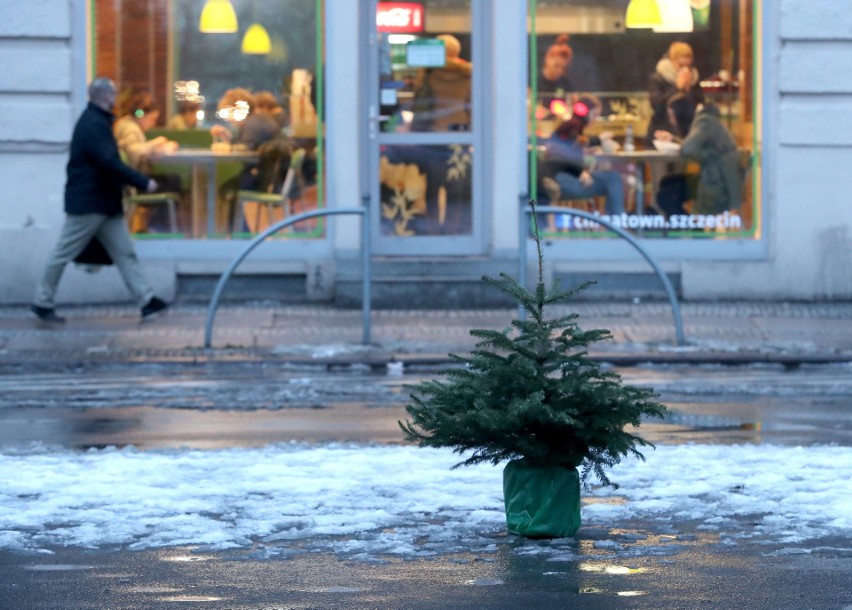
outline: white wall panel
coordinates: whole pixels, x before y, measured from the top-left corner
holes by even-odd
[[[0,72],[0,92],[55,92],[68,93],[71,88],[71,54],[66,45],[53,43],[39,43],[11,41],[1,41],[0,46],[0,66],[5,66]]]
[[[782,0],[781,4],[780,25],[780,38],[787,40],[791,39],[808,40],[852,40],[852,20],[850,16],[852,5],[848,0]],[[769,0],[764,0],[764,4],[769,4]]]
[[[852,93],[852,40],[848,41],[818,42],[789,42],[783,46],[780,56],[779,75],[779,88],[782,93]]]
[[[774,221],[778,228],[778,235],[772,246],[778,284],[784,286],[789,294],[811,298],[849,298],[852,294],[852,268],[847,262],[852,259],[852,191],[847,173],[842,169],[852,163],[852,149],[784,148],[778,154],[778,177],[777,202],[774,212]]]
[[[64,38],[71,38],[71,11],[69,0],[1,0],[0,5],[0,37]]]
[[[44,228],[56,225],[63,215],[65,168],[67,161],[67,153],[53,154],[31,154],[9,153],[0,155],[0,184],[4,185],[0,199],[0,229],[17,229]]]
[[[0,130],[0,142],[7,142],[63,144],[69,142],[72,129],[71,116],[68,101],[61,98],[55,102],[24,103],[14,97],[0,98],[0,116],[7,117],[14,117],[14,120],[6,120]]]
[[[779,143],[784,146],[852,147],[852,96],[831,96],[827,97],[805,96],[786,96],[781,99],[778,135]],[[829,158],[833,157],[834,151],[826,149],[824,154]]]

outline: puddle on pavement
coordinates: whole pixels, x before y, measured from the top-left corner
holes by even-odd
[[[135,407],[116,409],[19,409],[12,412],[0,410],[0,446],[25,447],[33,443],[79,449],[133,446],[139,449],[190,448],[195,449],[214,449],[252,447],[294,441],[313,443],[340,442],[403,443],[402,434],[397,422],[406,416],[403,406],[373,408],[362,405],[340,405],[333,408],[237,411],[159,409],[152,407]]]
[[[198,367],[142,364],[135,368],[74,371],[72,384],[67,373],[37,373],[0,377],[0,446],[25,446],[33,442],[82,449],[132,445],[141,449],[179,448],[210,449],[253,447],[285,441],[403,443],[397,421],[405,418],[406,385],[437,376],[434,369],[396,376],[368,371],[328,372],[309,368],[294,369],[258,364]],[[730,369],[669,367],[618,369],[628,383],[643,385],[661,384],[664,389],[660,400],[671,409],[667,419],[644,421],[639,434],[654,443],[712,442],[717,443],[777,442],[801,444],[852,441],[845,403],[839,396],[768,396],[752,394],[709,393],[732,374]],[[742,367],[733,371],[744,385],[751,378],[758,385],[771,387],[777,379],[792,379],[781,371]],[[709,391],[688,395],[672,393],[686,381]],[[833,368],[819,369],[819,378],[836,378],[838,371]]]

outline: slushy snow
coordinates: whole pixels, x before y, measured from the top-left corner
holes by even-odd
[[[51,546],[96,547],[119,545],[137,549],[184,545],[209,549],[272,548],[409,556],[476,548],[488,551],[505,532],[502,492],[502,468],[488,465],[451,469],[461,458],[448,450],[368,445],[308,445],[294,443],[247,449],[142,451],[132,448],[79,451],[36,448],[0,454],[0,549],[48,553]],[[627,459],[609,472],[620,489],[596,487],[584,493],[583,526],[618,527],[635,518],[676,528],[679,523],[697,522],[699,530],[718,531],[724,543],[735,544],[744,537],[781,545],[802,543],[828,535],[852,532],[852,449],[832,446],[787,447],[768,445],[663,445],[643,451],[648,461]]]

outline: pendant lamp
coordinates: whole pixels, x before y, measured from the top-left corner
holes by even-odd
[[[646,28],[652,28],[655,26],[661,25],[662,21],[661,15],[656,0],[630,0],[626,13],[625,20],[625,27],[633,29]]]
[[[247,54],[265,55],[270,53],[271,47],[270,37],[264,26],[258,23],[254,23],[249,27],[244,36],[242,42],[242,53]]]
[[[661,14],[662,24],[653,27],[653,31],[659,33],[673,33],[692,32],[694,28],[692,11],[689,0],[656,0]]]
[[[202,11],[199,22],[199,30],[203,33],[235,33],[238,29],[237,17],[230,0],[207,0]]]

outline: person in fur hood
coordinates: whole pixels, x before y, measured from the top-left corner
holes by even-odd
[[[649,83],[649,95],[653,113],[647,132],[648,146],[652,146],[653,134],[660,129],[669,132],[678,138],[684,138],[689,131],[698,105],[703,103],[704,98],[699,83],[699,75],[697,69],[692,65],[694,57],[692,48],[688,43],[675,41],[670,45],[667,55],[660,59]]]

